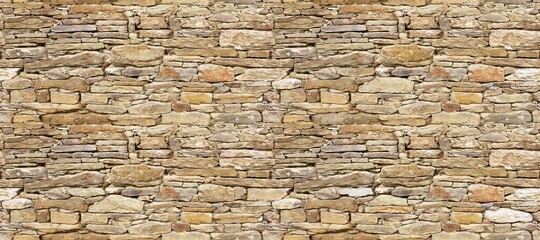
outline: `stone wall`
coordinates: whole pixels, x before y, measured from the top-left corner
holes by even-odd
[[[538,134],[540,87],[540,0],[84,0],[0,0],[0,239],[33,240],[125,240],[129,239],[196,240],[465,240],[540,239],[540,138]]]

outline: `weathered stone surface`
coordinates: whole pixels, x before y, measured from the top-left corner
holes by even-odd
[[[359,92],[376,93],[380,92],[381,93],[409,93],[413,91],[414,86],[413,82],[403,78],[378,77],[366,83],[359,87]]]
[[[523,222],[527,222],[532,220],[532,215],[529,213],[521,211],[511,209],[507,208],[499,208],[501,209],[493,210],[487,210],[485,213],[485,218],[490,221],[496,223],[506,223]]]
[[[219,39],[220,46],[227,47],[234,47],[239,50],[252,49],[264,49],[268,48],[276,43],[275,41],[273,32],[269,31],[242,30],[241,30],[226,30],[221,32]]]
[[[203,81],[212,83],[217,82],[229,82],[234,81],[234,74],[233,69],[229,67],[225,67],[211,64],[205,64],[198,67],[199,74],[199,78]]]
[[[189,125],[208,126],[210,122],[210,115],[202,113],[192,112],[187,112],[183,113],[171,112],[173,113],[168,113],[163,115],[162,118],[162,123],[175,124],[185,125]]]
[[[319,59],[310,60],[295,64],[295,70],[301,72],[305,71],[314,70],[325,67],[336,67],[336,66],[340,67],[349,66],[368,65],[372,63],[374,58],[373,54],[366,52],[352,52],[347,54],[332,56],[328,57]]]
[[[180,233],[176,232],[172,232],[170,233],[164,234],[162,237],[163,240],[171,240],[182,239],[201,240],[210,240],[210,236],[211,235],[202,233],[194,232],[188,232]]]
[[[433,176],[434,174],[435,169],[432,167],[428,167],[412,165],[393,165],[395,166],[391,166],[383,167],[380,176],[383,177],[414,177],[429,176]]]
[[[153,221],[149,221],[144,223],[132,226],[128,228],[128,232],[131,234],[160,234],[167,233],[171,231],[171,224],[169,223],[165,223]]]
[[[57,57],[48,59],[40,60],[29,63],[25,65],[25,71],[32,72],[49,69],[56,67],[71,67],[84,66],[86,67],[91,65],[98,66],[104,63],[105,55],[101,53],[95,52],[83,52],[75,54]]]
[[[334,186],[339,187],[353,186],[362,185],[367,185],[371,184],[374,180],[375,175],[367,172],[354,172],[347,174],[334,176],[302,182],[295,184],[295,191],[304,191],[315,190],[326,187],[330,187]]]
[[[451,113],[443,112],[442,113],[438,113],[433,115],[432,119],[432,123],[440,124],[459,125],[465,125],[476,126],[480,124],[480,116],[477,114],[466,112],[455,112]]]
[[[440,223],[436,223],[426,222],[419,221],[411,224],[405,225],[399,228],[398,230],[400,234],[412,235],[415,234],[432,234],[437,233],[441,231],[441,225]]]
[[[467,232],[456,232],[452,233],[446,232],[440,232],[442,233],[434,234],[432,237],[433,240],[452,240],[456,239],[471,240],[480,240],[480,236],[481,235]]]
[[[37,181],[25,184],[25,191],[36,191],[48,189],[50,188],[67,186],[68,187],[74,187],[94,185],[99,185],[103,183],[104,179],[104,175],[97,172],[84,172],[76,174],[63,176],[42,180]]]
[[[110,177],[110,181],[114,184],[118,186],[130,185],[139,186],[145,186],[156,185],[160,183],[164,170],[162,167],[156,167],[144,165],[126,165],[122,166],[118,166],[111,169]]]
[[[89,207],[88,212],[101,212],[122,213],[139,213],[143,211],[144,202],[139,200],[118,195],[110,195],[100,201],[95,203]]]
[[[233,201],[234,199],[234,192],[232,188],[211,184],[206,184],[204,185],[200,185],[198,188],[199,194],[199,198],[201,201],[208,202],[222,202]]]
[[[162,61],[164,53],[164,48],[150,46],[144,45],[126,45],[124,46],[119,46],[111,48],[112,58],[112,63],[117,66],[135,66],[139,67],[152,66],[159,65]]]
[[[539,39],[540,35],[537,31],[515,30],[495,30],[490,35],[489,42],[490,46],[497,47],[504,47],[511,50],[528,49],[533,49],[537,48],[540,43]]]
[[[489,66],[487,65],[476,64],[474,65],[469,66],[468,71],[469,69],[469,77],[472,81],[477,82],[483,83],[488,82],[497,82],[504,81],[504,72],[502,68],[498,67]]]
[[[516,150],[495,150],[490,154],[489,158],[489,162],[490,166],[497,167],[503,167],[507,169],[538,169],[540,166],[538,166],[540,160],[539,156],[540,153],[536,151]]]
[[[427,65],[431,63],[435,48],[415,45],[410,45],[399,45],[384,47],[381,50],[381,63],[387,66],[403,65],[409,67],[416,66],[420,66]]]
[[[475,202],[496,202],[503,201],[504,199],[504,192],[502,188],[489,186],[485,185],[475,184],[476,185],[471,185],[468,187],[470,200],[474,201]]]

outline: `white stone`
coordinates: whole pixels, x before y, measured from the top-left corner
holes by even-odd
[[[363,197],[373,195],[373,190],[370,188],[342,188],[338,190],[339,194],[343,195],[347,195],[353,197]]]
[[[533,220],[532,214],[525,212],[511,209],[507,208],[499,208],[501,209],[493,210],[489,210],[485,212],[485,217],[490,221],[496,223],[505,223],[524,222],[528,222]]]

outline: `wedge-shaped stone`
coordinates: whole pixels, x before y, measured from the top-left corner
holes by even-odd
[[[157,185],[161,183],[161,179],[164,173],[164,167],[156,167],[144,165],[124,165],[122,166],[117,166],[112,168],[110,175],[110,180],[114,185],[119,186],[133,185],[134,186],[148,186]]]
[[[507,208],[500,208],[496,210],[489,210],[485,212],[485,218],[492,222],[497,223],[508,223],[523,222],[527,222],[532,221],[533,218],[531,214],[526,212],[511,209]]]
[[[101,53],[95,52],[82,52],[77,54],[61,56],[49,59],[35,61],[25,65],[25,72],[35,72],[41,70],[45,70],[57,67],[76,67],[81,66],[85,67],[92,66],[99,66],[103,64],[106,55]]]
[[[386,77],[376,77],[375,79],[361,85],[358,90],[359,92],[372,93],[411,93],[414,87],[414,83],[409,80],[404,78]]]
[[[274,35],[272,31],[243,30],[226,30],[221,32],[219,39],[220,46],[227,47],[233,47],[239,50],[252,49],[266,49],[275,44],[275,40]]]
[[[433,176],[434,174],[435,168],[415,165],[390,165],[392,166],[387,166],[382,168],[380,176],[383,177],[391,178],[410,177]]]
[[[331,187],[349,187],[361,185],[368,185],[373,183],[375,175],[369,172],[351,172],[351,173],[340,175],[331,176],[319,179],[309,180],[301,182],[295,184],[295,191],[300,192],[304,192],[312,190],[317,190],[322,188]]]
[[[518,150],[495,150],[490,153],[489,162],[490,166],[495,167],[503,167],[510,170],[525,170],[540,169],[540,152],[536,151]]]
[[[518,30],[494,30],[490,35],[489,42],[491,47],[504,47],[510,50],[533,49],[538,49],[538,46],[540,46],[540,32],[536,31]]]
[[[144,206],[144,202],[137,199],[122,196],[118,195],[110,195],[100,201],[95,203],[89,207],[88,212],[97,212],[126,213],[138,213],[142,212]]]
[[[163,114],[162,119],[162,123],[167,124],[193,125],[202,126],[208,126],[210,122],[210,115],[208,114],[196,112],[170,112],[172,113]]]
[[[85,187],[95,185],[101,185],[104,181],[104,175],[100,173],[96,172],[82,172],[77,174],[61,176],[49,179],[41,180],[36,181],[25,184],[25,191],[31,192],[35,192],[40,190],[44,190],[57,187]]]
[[[432,61],[433,56],[435,48],[431,47],[426,47],[412,44],[410,45],[395,45],[391,46],[383,47],[381,51],[381,63],[386,66],[395,66],[399,65],[411,67],[429,65]]]
[[[142,67],[159,65],[162,61],[164,53],[164,48],[160,47],[156,47],[144,45],[125,45],[123,46],[116,46],[111,49],[112,57],[112,63],[116,66],[133,66]]]
[[[338,67],[353,66],[355,67],[359,65],[368,65],[372,63],[374,58],[374,55],[368,52],[351,52],[351,53],[340,55],[335,55],[319,59],[309,60],[295,64],[295,71],[304,72],[311,70],[317,70],[321,68],[328,67]]]

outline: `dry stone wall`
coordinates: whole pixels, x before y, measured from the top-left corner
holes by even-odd
[[[540,92],[540,0],[82,0],[0,0],[0,240],[125,240],[129,239],[196,240],[465,240],[540,239],[540,141],[538,129]]]

